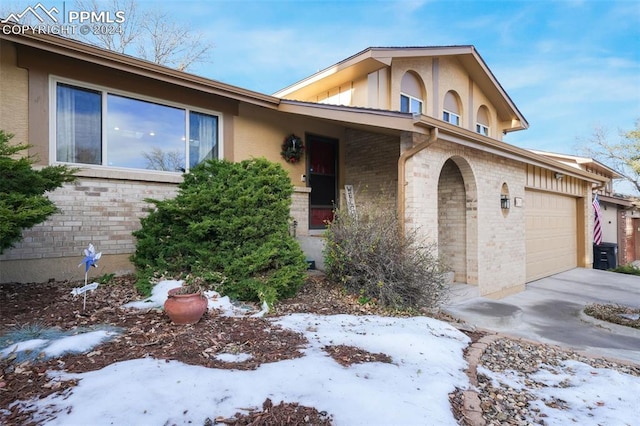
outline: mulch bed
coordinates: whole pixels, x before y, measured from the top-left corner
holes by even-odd
[[[15,406],[8,408],[15,401],[38,397],[43,398],[53,393],[68,391],[77,383],[50,381],[47,370],[64,370],[77,373],[98,370],[112,363],[146,357],[179,361],[187,364],[218,368],[252,370],[262,364],[300,357],[307,342],[303,335],[282,328],[263,318],[239,317],[225,317],[212,312],[207,314],[195,325],[174,325],[159,308],[146,311],[121,309],[122,304],[140,299],[133,286],[133,276],[116,277],[87,295],[84,311],[82,296],[73,296],[70,291],[84,283],[56,282],[0,285],[0,337],[19,328],[34,331],[53,328],[70,332],[106,326],[118,328],[123,332],[112,340],[99,346],[89,354],[69,354],[56,359],[16,362],[9,357],[0,360],[0,410],[5,409],[10,414],[0,414],[0,424],[15,425],[32,425],[30,413]],[[364,315],[369,314],[389,315],[388,311],[371,304],[362,305],[355,296],[345,295],[341,289],[329,283],[319,274],[311,274],[295,297],[278,303],[270,315],[282,315],[299,312],[327,315],[338,314]],[[314,407],[304,407],[294,403],[273,404],[270,400],[266,400],[261,410],[253,409],[246,413],[239,413],[231,419],[209,419],[211,423],[242,425],[304,424],[331,425],[330,413],[318,412]],[[373,354],[353,346],[338,345],[324,347],[325,351],[343,366],[365,362],[391,362],[386,354]],[[239,362],[224,362],[215,358],[219,353],[249,353],[252,358]]]

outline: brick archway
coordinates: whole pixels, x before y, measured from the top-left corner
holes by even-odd
[[[455,156],[448,159],[443,163],[438,180],[438,247],[439,255],[454,272],[454,280],[461,283],[478,284],[477,209],[477,192],[474,175],[467,161],[463,157]]]

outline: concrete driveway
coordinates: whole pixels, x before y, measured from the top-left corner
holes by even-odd
[[[444,308],[446,312],[470,325],[516,337],[521,337],[544,343],[557,345],[578,351],[640,363],[640,330],[615,325],[595,320],[581,312],[584,306],[591,303],[611,303],[640,308],[640,277],[590,269],[578,268],[527,284],[526,291],[497,300],[477,296],[477,287],[463,285],[454,285],[452,299]]]

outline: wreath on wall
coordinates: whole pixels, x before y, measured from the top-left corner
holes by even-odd
[[[293,164],[299,162],[303,154],[304,150],[304,145],[302,139],[295,135],[291,134],[284,139],[281,149],[281,155],[284,160],[289,163]]]

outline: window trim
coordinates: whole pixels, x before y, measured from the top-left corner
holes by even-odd
[[[476,122],[476,132],[479,134],[489,137],[490,135],[490,127],[478,122],[477,124]],[[482,130],[485,130],[485,132],[480,131]]]
[[[423,100],[414,96],[408,94],[403,92],[400,92],[400,111],[402,112],[406,112],[414,114],[423,114],[424,104]],[[407,98],[409,101],[409,111],[402,111],[402,98],[403,96]],[[412,101],[417,101],[420,105],[420,111],[412,111],[411,109]]]
[[[101,120],[106,119],[108,94],[125,97],[140,101],[181,109],[185,111],[185,162],[186,172],[190,171],[188,158],[190,126],[189,125],[189,113],[194,112],[214,116],[218,119],[217,136],[218,159],[224,159],[224,120],[223,115],[220,111],[210,110],[160,98],[156,98],[107,86],[98,85],[55,75],[49,75],[49,164],[64,164],[85,169],[96,169],[131,172],[179,176],[179,172],[112,166],[104,165],[107,160],[105,141],[108,127],[102,125],[101,140],[103,152],[102,164],[95,164],[73,163],[58,161],[57,156],[57,89],[58,83],[74,86],[78,88],[97,91],[101,93]]]
[[[461,118],[458,114],[445,109],[443,109],[443,121],[460,127],[461,125]],[[457,123],[455,123],[451,121],[451,117],[456,117],[457,119]],[[449,116],[449,120],[445,119],[444,114],[448,114]]]

